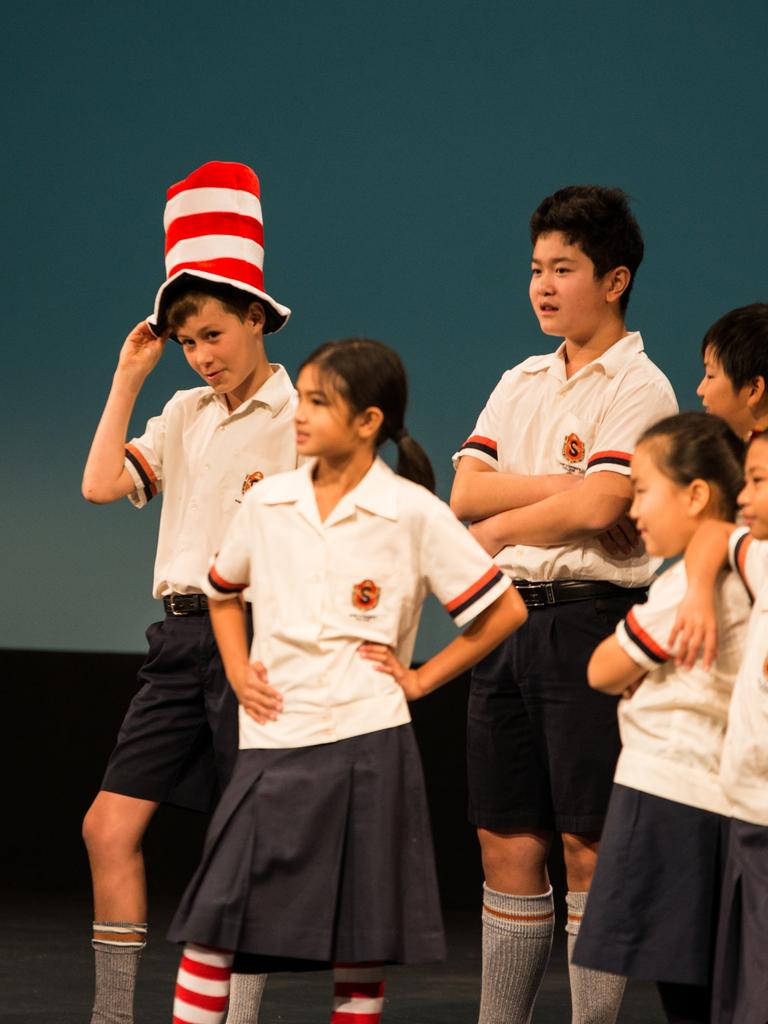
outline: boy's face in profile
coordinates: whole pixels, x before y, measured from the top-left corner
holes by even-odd
[[[713,351],[709,346],[705,351],[704,360],[705,371],[696,393],[701,398],[705,411],[719,416],[726,421],[733,431],[740,437],[748,436],[752,427],[752,420],[747,402],[750,389],[748,385],[743,388],[736,390]]]
[[[601,278],[595,277],[595,265],[578,244],[571,244],[562,232],[549,232],[538,237],[534,245],[529,296],[541,329],[545,334],[563,337],[575,343],[587,343],[609,319],[615,317],[618,306],[617,302],[608,303],[605,296],[609,290],[610,273]]]
[[[230,409],[234,409],[253,393],[253,385],[263,367],[264,358],[263,339],[264,314],[260,303],[253,303],[244,321],[224,307],[217,299],[211,298],[200,309],[199,313],[190,315],[175,332],[189,364],[216,393],[226,398]]]

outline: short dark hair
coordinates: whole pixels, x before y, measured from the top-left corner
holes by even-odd
[[[401,359],[395,351],[382,343],[371,339],[355,337],[325,343],[306,358],[299,369],[313,364],[357,414],[370,407],[377,407],[383,412],[384,420],[375,441],[376,448],[390,438],[398,448],[397,473],[435,492],[434,472],[426,452],[410,435],[405,428],[405,413],[408,395],[407,377]]]
[[[219,301],[226,311],[237,316],[243,323],[251,306],[257,302],[265,311],[265,334],[268,329],[270,307],[255,295],[223,282],[212,281],[192,275],[184,274],[169,286],[163,294],[160,313],[160,324],[161,328],[170,327],[174,333],[181,328],[188,318],[198,314],[205,303],[211,299]]]
[[[718,490],[723,504],[722,511],[726,518],[734,519],[737,508],[737,498],[743,486],[743,463],[746,447],[724,420],[715,415],[695,411],[691,411],[664,418],[646,430],[638,440],[637,445],[659,440],[656,462],[663,473],[676,483],[685,486],[698,478],[704,480]]]
[[[706,356],[708,349],[716,359],[736,391],[758,377],[762,377],[768,388],[768,303],[754,303],[729,311],[708,329],[702,341],[702,355]]]
[[[569,244],[577,244],[595,265],[595,278],[600,278],[616,267],[625,265],[630,272],[630,281],[620,300],[621,312],[626,310],[636,273],[644,255],[644,242],[637,222],[629,207],[629,198],[621,189],[593,185],[576,185],[563,188],[543,200],[533,214],[530,221],[530,238],[534,245],[540,235],[552,232],[561,232],[568,240]]]

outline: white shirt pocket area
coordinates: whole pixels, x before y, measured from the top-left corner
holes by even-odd
[[[415,630],[418,620],[418,608],[414,609],[413,597],[404,585],[406,573],[397,571],[391,564],[369,564],[362,558],[353,565],[337,564],[328,572],[323,596],[321,640],[351,639],[387,645],[396,650],[406,636]]]

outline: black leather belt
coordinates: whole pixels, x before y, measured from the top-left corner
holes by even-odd
[[[647,588],[624,588],[606,581],[558,580],[543,582],[534,582],[521,579],[513,579],[513,584],[528,608],[537,608],[558,604],[604,597],[622,597],[639,602],[644,601],[647,594]]]
[[[174,594],[163,597],[163,602],[166,614],[176,616],[202,615],[208,613],[208,599],[206,595],[197,593],[185,594]]]

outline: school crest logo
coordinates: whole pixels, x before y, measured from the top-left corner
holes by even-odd
[[[254,471],[254,472],[247,474],[243,482],[241,492],[244,496],[250,488],[264,478],[264,474],[260,471]]]
[[[352,602],[354,607],[362,611],[370,611],[376,607],[379,601],[380,595],[380,589],[376,583],[368,578],[354,585],[352,591]]]
[[[585,446],[583,441],[579,438],[577,434],[573,432],[565,436],[562,451],[562,456],[570,463],[575,463],[579,462],[583,459],[585,452]]]

